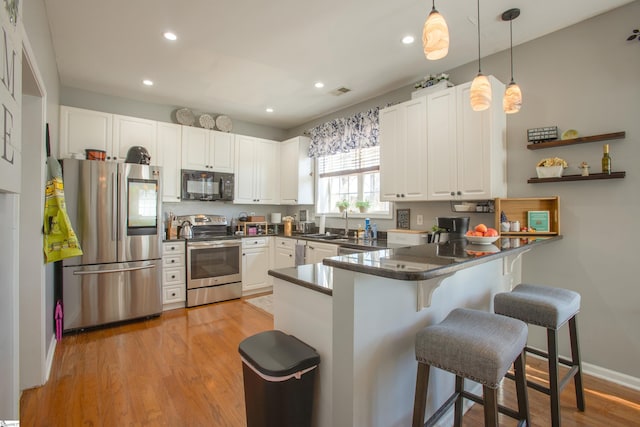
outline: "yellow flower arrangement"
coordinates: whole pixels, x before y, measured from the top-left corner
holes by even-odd
[[[538,162],[537,167],[542,167],[563,166],[561,167],[566,168],[568,167],[568,163],[564,160],[562,158],[556,157],[552,157],[554,158],[545,158]]]

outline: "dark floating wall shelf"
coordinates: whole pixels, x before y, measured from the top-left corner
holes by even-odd
[[[549,141],[526,145],[528,149],[533,150],[549,148],[570,145],[594,142],[610,140],[621,139],[625,138],[627,132],[621,131],[623,132],[617,132],[605,134],[590,136],[580,137],[572,139]],[[593,179],[603,179],[601,178],[590,178]],[[558,179],[562,181],[567,179]]]
[[[548,183],[552,182],[573,181],[597,180],[602,179],[618,179],[626,177],[626,172],[622,171],[620,172],[613,172],[610,174],[605,174],[601,173],[591,174],[587,176],[577,175],[569,175],[560,177],[546,178],[529,178],[527,182],[530,183]]]

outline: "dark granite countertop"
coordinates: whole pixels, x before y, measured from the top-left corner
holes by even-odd
[[[392,279],[412,281],[425,280],[448,274],[490,261],[512,255],[516,255],[537,246],[562,239],[562,236],[532,236],[526,237],[499,238],[494,244],[488,245],[469,244],[465,239],[451,241],[439,244],[431,244],[379,250],[328,258],[323,261],[323,265],[308,265],[268,271],[272,276],[295,283],[308,288],[329,294],[333,287],[332,281],[326,282],[333,277],[332,272],[324,270],[329,267],[333,267]],[[323,278],[321,282],[316,282],[319,277]]]

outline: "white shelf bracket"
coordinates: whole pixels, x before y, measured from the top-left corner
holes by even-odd
[[[417,311],[430,307],[431,303],[431,298],[433,293],[440,285],[443,280],[451,276],[456,273],[450,273],[428,280],[417,281]]]

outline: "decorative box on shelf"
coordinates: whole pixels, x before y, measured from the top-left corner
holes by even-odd
[[[550,140],[554,140],[558,138],[558,130],[557,126],[553,126],[549,127],[533,128],[527,130],[527,135],[528,141],[533,143],[537,143]]]
[[[550,166],[544,167],[536,167],[536,170],[538,178],[546,178],[561,177],[564,169],[563,166]]]
[[[512,222],[516,221],[520,223],[522,228],[527,227],[527,231],[500,231],[501,236],[533,236],[537,235],[544,236],[560,234],[560,208],[559,197],[555,196],[550,197],[528,198],[499,198],[495,199],[495,223],[499,224],[502,222]],[[536,230],[529,230],[530,226]],[[503,213],[505,218],[501,218]]]

